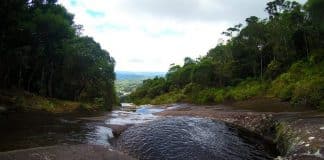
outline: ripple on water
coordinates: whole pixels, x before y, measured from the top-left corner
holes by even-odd
[[[149,121],[155,120],[159,118],[160,117],[153,114],[159,112],[160,112],[164,110],[165,109],[154,108],[150,106],[146,105],[139,108],[134,112],[122,111],[113,111],[111,114],[111,118],[108,119],[104,122],[107,124],[118,125],[122,125],[137,124]]]
[[[267,146],[264,146],[261,141],[251,140],[246,132],[228,125],[222,122],[210,120],[211,119],[183,117],[176,117],[172,118],[167,118],[149,122],[132,127],[123,133],[117,143],[118,148],[137,158],[145,160],[158,159],[168,159],[191,160],[201,159],[205,160],[214,159],[270,159],[274,157],[266,150]]]

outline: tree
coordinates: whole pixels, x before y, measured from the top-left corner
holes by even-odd
[[[319,27],[321,31],[324,31],[324,12],[323,8],[324,6],[324,2],[321,0],[308,0],[305,6],[306,9],[309,13],[311,19],[313,23]]]
[[[115,62],[108,52],[102,49],[99,44],[89,37],[82,37],[80,33],[82,26],[74,24],[73,17],[63,6],[56,4],[57,0],[4,0],[0,2],[0,12],[2,16],[0,27],[0,77],[1,89],[11,89],[13,88],[27,91],[44,96],[72,100],[93,101],[99,98],[103,98],[106,107],[111,108],[116,98],[114,88],[114,82],[115,78],[114,69]]]

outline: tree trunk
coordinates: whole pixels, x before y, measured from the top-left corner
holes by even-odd
[[[260,56],[260,65],[261,63],[260,68],[260,78],[262,82],[263,76],[263,56],[261,55],[263,55],[261,51]]]
[[[19,67],[18,81],[18,88],[21,89],[21,84],[23,80],[22,79],[22,66]]]
[[[5,72],[4,81],[4,85],[3,83],[4,87],[5,88],[9,88],[8,83],[7,83],[9,79],[10,73],[10,67],[8,67],[7,72],[6,74]]]
[[[53,61],[50,66],[51,66],[50,69],[51,67],[50,71],[50,75],[49,76],[47,88],[49,98],[50,97],[54,96],[53,95],[52,86],[53,88],[53,82],[54,70],[54,66]]]
[[[46,88],[44,87],[45,85],[45,72],[44,65],[42,68],[41,79],[40,92],[39,90],[40,95],[45,96],[46,92]]]
[[[305,32],[303,32],[304,42],[305,40],[306,54],[306,58],[310,57],[309,56],[309,47],[307,38]]]
[[[29,91],[30,93],[31,89],[31,83],[34,75],[36,71],[36,66],[32,71],[28,79],[27,86],[27,91]]]

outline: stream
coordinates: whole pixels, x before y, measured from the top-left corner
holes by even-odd
[[[128,110],[124,107],[119,110],[113,111],[109,113],[102,113],[88,117],[67,115],[53,116],[47,114],[29,113],[16,114],[0,121],[0,152],[22,149],[55,145],[88,144],[102,145],[123,150],[140,159],[158,159],[162,157],[165,159],[178,159],[182,154],[182,159],[213,159],[221,157],[225,159],[270,159],[274,157],[273,146],[266,143],[258,137],[244,130],[239,129],[221,122],[213,121],[208,119],[189,117],[176,117],[174,118],[157,116],[153,114],[159,112],[166,110],[170,110],[182,107],[181,105],[176,105],[169,107],[153,107],[149,105],[143,105],[133,111]],[[117,146],[108,142],[115,138],[109,125],[135,125],[131,127],[122,134]]]
[[[109,139],[113,137],[112,130],[107,126],[112,125],[128,125],[141,123],[154,120],[160,118],[152,113],[164,111],[165,109],[153,108],[147,104],[139,107],[135,112],[129,111],[118,110],[106,113],[102,113],[95,115],[84,117],[81,115],[59,115],[55,116],[44,113],[17,113],[1,119],[0,122],[0,152],[14,150],[54,145],[65,144],[90,144],[110,146]],[[167,109],[173,109],[172,108],[165,108]]]

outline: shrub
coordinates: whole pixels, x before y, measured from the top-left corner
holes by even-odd
[[[214,102],[216,103],[220,103],[224,102],[225,98],[225,90],[221,89],[218,89],[214,94]]]
[[[270,91],[273,95],[278,97],[284,100],[290,100],[290,102],[296,105],[303,105],[316,106],[320,108],[321,104],[321,101],[324,97],[324,73],[323,71],[324,63],[322,62],[316,65],[305,62],[297,62],[291,66],[287,73],[280,75],[277,79],[272,82]]]
[[[104,108],[104,99],[102,98],[94,98],[94,103],[100,108]]]
[[[281,73],[282,73],[283,70],[282,63],[276,60],[273,60],[268,64],[267,69],[265,73],[265,77],[268,78],[272,79],[272,78],[276,77]]]
[[[290,99],[292,95],[292,91],[295,87],[295,82],[298,81],[298,77],[294,74],[290,73],[285,73],[281,75],[278,78],[272,82],[271,86],[270,93],[277,97],[281,98],[283,100],[288,100]]]
[[[320,103],[321,101],[324,97],[324,77],[313,77],[310,79],[305,79],[297,82],[296,85],[296,86],[293,91],[292,98],[292,103],[297,104],[301,104],[313,106],[320,106]]]
[[[311,55],[310,59],[310,62],[313,64],[317,64],[324,61],[324,49],[320,49],[313,51],[309,54]]]
[[[81,111],[89,111],[93,108],[89,105],[84,103],[80,103],[79,108]]]
[[[150,102],[153,104],[169,104],[174,103],[181,102],[185,99],[185,95],[180,91],[174,91],[167,93],[159,96],[155,98]]]
[[[322,111],[324,111],[324,100],[321,100],[319,105],[318,108]]]
[[[206,89],[199,91],[197,95],[193,97],[192,98],[192,102],[196,104],[210,104],[215,103],[214,98],[215,100],[215,89]]]
[[[226,94],[226,98],[228,98],[236,101],[245,100],[252,97],[259,95],[265,91],[267,87],[267,82],[261,82],[253,80],[249,80],[241,82],[239,85],[238,85],[234,87],[230,87],[229,86],[228,91]]]
[[[133,99],[133,103],[138,105],[145,104],[150,104],[151,102],[151,98],[143,97],[145,98],[139,98]]]
[[[14,100],[15,107],[18,109],[23,110],[23,109],[26,105],[26,102],[24,97],[22,96],[17,96]]]
[[[190,83],[186,85],[182,91],[183,91],[183,94],[187,95],[191,95],[196,94],[200,91],[202,90],[202,86],[198,85],[200,84],[192,83]]]

